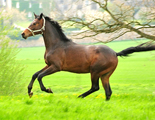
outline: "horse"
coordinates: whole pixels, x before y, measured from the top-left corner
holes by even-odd
[[[137,52],[148,51],[155,50],[155,45],[151,43],[144,43],[139,45],[135,47],[130,47],[119,52],[118,53],[113,50],[107,46],[105,45],[83,45],[75,43],[71,40],[72,39],[67,38],[58,22],[47,16],[45,16],[42,12],[39,16],[34,13],[34,17],[35,17],[34,21],[23,31],[21,35],[25,39],[31,36],[36,36],[34,35],[42,34],[44,41],[46,49],[45,50],[44,58],[46,65],[44,68],[34,74],[28,86],[28,94],[30,98],[32,97],[33,93],[31,90],[34,82],[37,77],[41,90],[46,92],[49,93],[53,93],[51,89],[49,87],[47,90],[42,81],[42,79],[44,76],[52,74],[59,71],[67,71],[75,73],[90,73],[91,75],[91,88],[87,91],[77,97],[83,98],[94,92],[99,90],[99,78],[101,79],[104,90],[105,90],[106,100],[109,100],[111,96],[112,92],[109,81],[109,79],[112,74],[116,68],[118,63],[118,56],[127,56],[132,53]]]

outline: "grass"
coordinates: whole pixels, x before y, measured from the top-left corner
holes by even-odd
[[[132,54],[130,57],[120,58],[119,56],[119,63],[117,68],[114,73],[110,78],[110,82],[113,93],[110,101],[105,101],[105,97],[104,90],[100,81],[100,90],[94,93],[83,99],[78,99],[77,96],[86,91],[90,88],[91,83],[89,74],[77,74],[66,72],[59,72],[49,76],[43,78],[43,82],[46,87],[49,87],[53,90],[54,94],[50,94],[42,92],[37,81],[35,81],[33,88],[34,96],[30,99],[27,94],[27,86],[31,78],[34,73],[44,67],[45,65],[43,58],[43,56],[45,49],[44,47],[37,47],[33,48],[21,48],[21,52],[17,56],[18,63],[26,66],[25,71],[25,75],[21,81],[22,82],[27,84],[23,89],[25,89],[25,93],[21,93],[21,96],[0,96],[0,120],[40,120],[48,119],[57,120],[71,120],[75,119],[86,120],[132,120],[154,120],[155,102],[155,82],[154,78],[155,64],[154,52],[136,53]],[[126,41],[122,42],[113,42],[106,44],[117,52],[131,46],[134,46],[145,41]]]
[[[6,119],[15,120],[20,120],[18,119],[25,120],[42,120],[46,119],[59,120],[71,120],[75,119],[86,120],[101,120],[105,119],[112,120],[118,119],[119,120],[129,120],[134,119],[143,120],[147,119],[152,120],[154,119],[154,115],[155,97],[152,95],[145,95],[129,94],[125,94],[113,95],[113,99],[107,102],[102,100],[104,99],[104,94],[100,94],[97,96],[89,96],[88,98],[82,99],[76,99],[77,95],[73,95],[69,94],[67,95],[61,94],[53,95],[41,94],[39,95],[34,95],[32,99],[26,98],[25,96],[5,97],[1,97],[0,100],[0,106],[1,104],[0,113],[1,113],[0,118],[2,120]]]

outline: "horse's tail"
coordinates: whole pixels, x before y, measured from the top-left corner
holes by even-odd
[[[154,45],[152,41],[150,42],[151,41],[147,42],[146,42],[139,45],[135,47],[130,47],[121,51],[115,54],[118,56],[129,56],[127,55],[131,54],[135,52],[139,52],[150,51],[155,50],[155,43]]]

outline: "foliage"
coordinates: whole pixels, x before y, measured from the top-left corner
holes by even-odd
[[[12,9],[7,11],[6,13],[5,11],[5,16],[10,16],[9,20],[12,24],[13,23],[20,21],[26,21],[27,19],[26,20],[26,15],[25,11],[21,11],[21,13],[18,9],[12,8]]]
[[[11,43],[11,40],[7,37],[6,36],[11,29],[3,24],[3,28],[1,25],[1,22],[0,25],[0,57],[0,95],[7,95],[20,93],[22,90],[17,87],[21,85],[19,81],[21,80],[23,73],[21,72],[23,69],[17,62],[15,58],[19,50],[15,44],[16,43]],[[3,17],[0,17],[0,21],[5,20],[5,19],[4,15]],[[1,16],[1,12],[0,15]]]

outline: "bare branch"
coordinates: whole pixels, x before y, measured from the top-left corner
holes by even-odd
[[[155,35],[151,33],[146,32],[145,29],[155,29],[155,11],[154,7],[150,5],[149,2],[152,0],[146,1],[144,2],[145,6],[141,8],[141,7],[138,8],[137,6],[135,1],[132,3],[135,3],[134,5],[126,4],[128,2],[124,1],[123,3],[115,4],[115,2],[110,2],[107,0],[104,0],[104,2],[102,2],[99,0],[90,0],[93,2],[97,4],[104,12],[102,12],[103,16],[101,17],[92,16],[90,21],[89,19],[89,21],[82,18],[76,17],[66,18],[68,19],[64,20],[65,22],[68,21],[72,22],[71,26],[80,26],[81,28],[85,28],[87,29],[83,31],[80,33],[75,34],[78,36],[81,35],[85,35],[79,38],[92,37],[103,33],[110,34],[115,34],[115,36],[114,37],[110,37],[106,42],[109,42],[119,38],[127,33],[131,32],[135,32],[136,33],[142,37],[144,37],[148,39],[155,40]],[[144,9],[145,10],[140,13],[139,14],[139,18],[143,18],[142,20],[136,19],[134,15],[136,13],[135,10],[135,9]],[[110,8],[109,5],[109,3],[111,3],[113,6]],[[112,9],[111,8],[115,6],[115,8]],[[104,16],[105,12],[107,14]],[[115,9],[116,7],[117,10],[117,12]],[[148,2],[148,3],[147,5],[146,2]],[[121,30],[121,34],[120,32]]]

